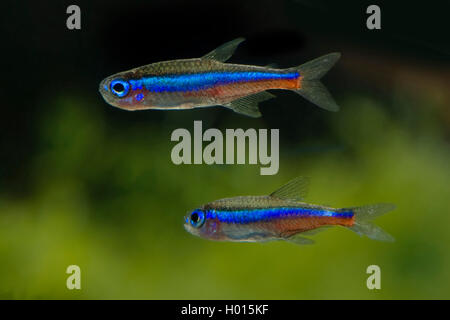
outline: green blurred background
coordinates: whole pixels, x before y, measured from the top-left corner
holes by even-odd
[[[441,7],[420,7],[400,2],[394,4],[382,3],[382,30],[370,31],[365,28],[365,10],[371,2],[349,1],[345,6],[331,1],[249,1],[145,2],[129,0],[124,7],[123,2],[77,2],[82,11],[82,31],[70,31],[65,28],[65,9],[72,2],[62,1],[46,4],[22,1],[11,5],[1,24],[4,42],[9,44],[4,55],[1,126],[0,209],[0,298],[7,299],[412,299],[450,299],[450,147],[450,92],[450,47],[445,32],[445,10]],[[262,119],[247,118],[220,108],[170,112],[158,111],[127,112],[108,106],[97,92],[99,82],[108,75],[151,62],[179,58],[198,57],[239,35],[247,38],[230,61],[263,65],[274,62],[281,67],[295,66],[327,52],[340,51],[344,57],[323,80],[342,108],[337,114],[319,109],[293,93],[276,91],[277,99],[262,103]],[[318,244],[306,247],[282,242],[260,244],[211,242],[192,236],[183,230],[183,217],[187,211],[209,201],[230,196],[268,194],[298,174],[312,177],[308,202],[339,207],[392,201],[399,207],[376,222],[396,238],[396,243],[382,243],[363,238],[344,228],[335,228],[314,237]],[[203,120],[203,128],[280,128],[280,170],[276,176],[259,176],[259,165],[174,165],[170,160],[172,130],[179,128],[193,129],[193,120]],[[67,290],[65,269],[73,263],[81,267],[82,290]],[[381,266],[381,290],[366,289],[366,268],[373,264]]]

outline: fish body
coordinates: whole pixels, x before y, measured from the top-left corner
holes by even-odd
[[[218,200],[209,203],[192,211],[185,219],[185,227],[190,233],[207,239],[221,241],[256,242],[279,240],[285,240],[301,244],[309,244],[314,242],[310,239],[302,236],[312,234],[330,226],[341,226],[349,228],[362,235],[366,235],[374,240],[391,241],[392,237],[368,221],[394,208],[392,204],[379,204],[360,207],[344,208],[335,208],[310,204],[301,201],[306,189],[307,180],[298,177],[268,196],[243,196]]]
[[[187,109],[220,105],[251,117],[260,117],[258,103],[274,97],[265,90],[276,89],[293,90],[319,106],[332,111],[337,111],[338,107],[323,85],[319,81],[320,77],[328,71],[341,55],[337,53],[330,54],[299,67],[284,69],[224,63],[244,39],[240,38],[225,44],[201,58],[167,61],[155,63],[112,75],[103,80],[100,84],[99,90],[105,101],[112,105],[126,110],[161,109],[166,110]]]

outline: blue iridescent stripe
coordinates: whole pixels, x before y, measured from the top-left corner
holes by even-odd
[[[294,217],[324,217],[347,218],[352,218],[354,214],[351,210],[347,211],[333,211],[309,208],[300,208],[285,207],[281,208],[252,209],[246,210],[236,210],[230,211],[210,209],[206,211],[206,219],[214,219],[216,218],[221,222],[227,223],[244,224],[259,222],[268,222],[275,219],[280,219]]]
[[[252,81],[269,80],[278,80],[282,79],[289,80],[296,79],[300,76],[298,72],[285,73],[261,72],[246,72],[212,72],[188,74],[170,75],[145,77],[137,80],[129,80],[132,90],[141,90],[145,87],[149,91],[153,92],[196,91],[210,88],[216,85],[220,85]]]

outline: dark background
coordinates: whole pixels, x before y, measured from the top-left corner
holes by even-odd
[[[279,67],[290,67],[289,62],[300,63],[328,51],[343,51],[351,46],[352,54],[364,60],[372,60],[375,52],[382,57],[380,64],[391,63],[389,59],[400,61],[411,61],[415,64],[448,65],[450,52],[447,30],[448,6],[445,1],[428,4],[405,1],[378,2],[382,7],[382,30],[369,31],[365,26],[367,16],[366,9],[373,1],[347,1],[343,3],[331,1],[126,1],[56,1],[34,2],[22,1],[10,2],[2,19],[3,61],[4,93],[1,122],[2,180],[7,179],[8,188],[23,189],[27,182],[16,177],[27,168],[27,161],[36,151],[36,137],[33,133],[35,121],[50,106],[36,103],[42,99],[50,99],[62,93],[86,92],[91,94],[90,99],[98,99],[97,88],[101,79],[116,72],[157,61],[201,56],[224,42],[242,36],[248,39],[239,49],[233,62],[253,64],[268,64],[275,60]],[[279,127],[282,122],[285,129],[305,136],[318,134],[311,131],[310,121],[317,126],[324,126],[323,113],[302,101],[308,108],[292,108],[283,114],[265,107],[264,112],[270,113],[268,127]],[[123,115],[122,111],[108,108],[104,103],[105,116],[117,126],[126,127],[137,121],[158,122],[165,117],[165,112],[156,111]],[[344,69],[339,78],[330,73],[334,86],[357,88],[366,85],[381,95],[388,84],[379,84],[379,88],[373,88],[373,83],[348,78]],[[66,27],[66,8],[71,4],[80,5],[82,13],[82,29],[70,31]],[[217,117],[232,117],[227,110],[191,111],[197,114],[204,112],[217,113]],[[351,65],[351,59],[344,51],[343,60]],[[386,68],[385,79],[391,79],[390,69]],[[292,94],[282,100],[299,99]],[[292,117],[296,122],[286,124]]]

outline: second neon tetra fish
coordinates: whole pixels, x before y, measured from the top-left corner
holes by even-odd
[[[299,244],[310,244],[314,241],[302,235],[311,235],[329,226],[341,226],[349,228],[360,235],[364,235],[374,240],[387,241],[393,241],[393,237],[369,221],[395,208],[393,204],[377,204],[358,207],[340,208],[339,209],[317,205],[308,204],[301,201],[306,193],[307,179],[303,178],[296,178],[268,196],[242,196],[214,201],[194,210],[186,217],[184,226],[186,230],[193,234],[206,239],[221,241],[250,242],[258,242],[276,240],[285,240]]]
[[[319,80],[336,62],[340,57],[340,53],[332,53],[318,58],[300,66],[286,69],[278,69],[266,67],[223,63],[232,56],[237,47],[244,39],[238,38],[221,46],[200,58],[168,61],[155,63],[112,75],[101,82],[99,89],[105,101],[116,107],[128,110],[159,109],[167,110],[180,109],[187,109],[220,105],[229,108],[238,113],[253,117],[260,117],[258,103],[275,97],[265,90],[272,89],[279,89],[292,90],[318,106],[331,111],[337,111],[339,108],[327,90]]]

